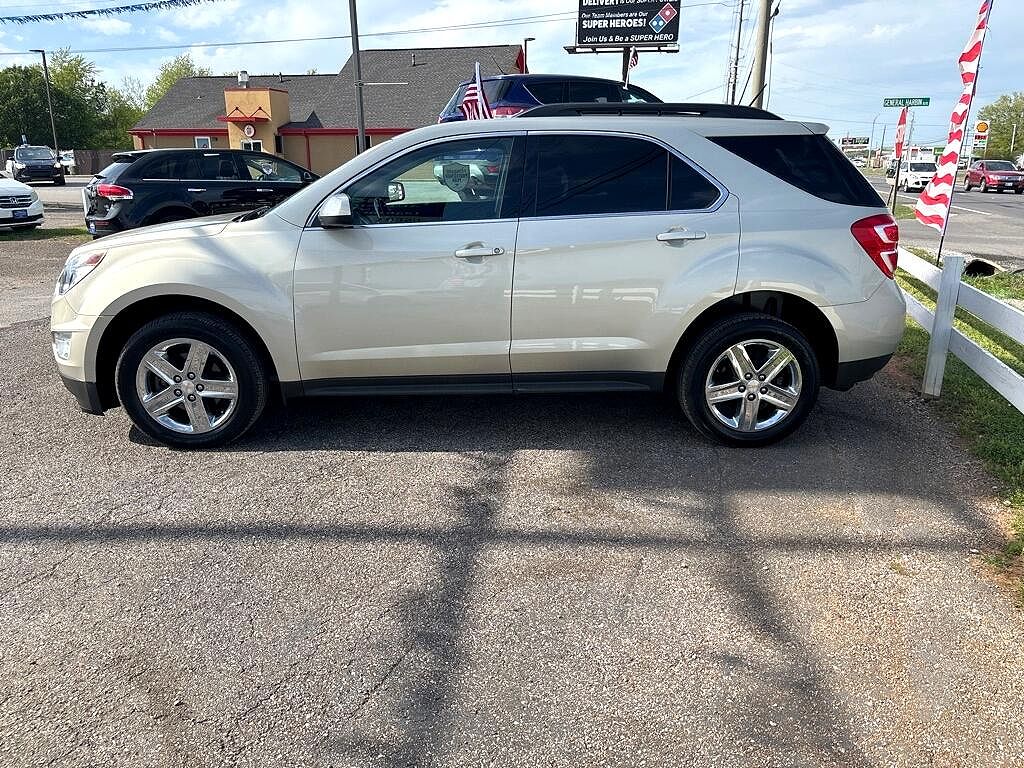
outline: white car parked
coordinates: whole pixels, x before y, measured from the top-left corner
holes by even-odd
[[[923,190],[931,181],[937,171],[936,162],[921,160],[903,161],[900,168],[899,175],[900,190],[906,192],[913,190]],[[887,176],[887,183],[891,185],[895,184],[895,176]]]
[[[905,303],[894,278],[899,229],[872,187],[827,138],[827,126],[784,121],[757,109],[715,105],[558,104],[534,109],[523,118],[445,123],[405,133],[366,152],[272,208],[140,228],[74,249],[59,278],[52,305],[53,350],[60,374],[85,411],[97,414],[120,404],[140,429],[168,446],[209,447],[240,437],[256,420],[276,389],[280,397],[423,393],[669,391],[699,433],[729,444],[752,446],[779,440],[806,419],[822,386],[843,390],[870,377],[889,361],[904,331]]]
[[[39,227],[43,220],[43,205],[38,196],[37,192],[26,185],[15,180],[0,176],[0,230],[23,229]]]

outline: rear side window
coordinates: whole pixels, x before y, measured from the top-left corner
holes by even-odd
[[[818,198],[841,204],[870,207],[883,207],[881,199],[865,178],[824,135],[763,135],[752,136],[708,137],[716,144],[780,179]]]
[[[134,174],[138,177],[143,179],[164,180],[175,180],[189,178],[188,170],[191,153],[183,152],[174,152],[149,158],[142,161]]]
[[[663,148],[643,140],[621,137],[602,137],[590,135],[569,135],[565,136],[536,136],[530,138],[531,146],[536,155],[537,181],[535,203],[537,216],[564,216],[642,212],[665,210],[667,179],[667,153]]]
[[[670,164],[670,177],[669,210],[677,211],[686,210],[699,210],[711,207],[718,199],[720,195],[719,189],[698,171],[678,157],[671,155]]]
[[[200,153],[198,157],[198,168],[188,177],[206,180],[241,180],[233,155],[216,153]]]
[[[620,86],[616,83],[611,83],[587,81],[569,81],[569,102],[591,103],[617,103],[622,101],[622,96],[620,92]]]
[[[527,86],[528,91],[542,104],[548,104],[563,103],[564,99],[562,81],[541,81],[532,83]]]
[[[110,179],[116,178],[119,176],[128,168],[134,164],[132,162],[116,161],[110,164],[95,175],[99,178]]]

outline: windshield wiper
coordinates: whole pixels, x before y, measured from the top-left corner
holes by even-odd
[[[271,208],[271,206],[265,206],[243,213],[231,220],[234,222],[243,222],[259,218],[266,214]]]

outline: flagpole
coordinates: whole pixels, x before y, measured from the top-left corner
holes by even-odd
[[[952,206],[956,185],[956,178],[959,172],[959,160],[962,155],[966,141],[967,131],[970,126],[970,117],[973,107],[974,99],[977,93],[977,84],[980,78],[984,49],[984,44],[979,51],[977,71],[972,86],[971,100],[966,111],[963,126],[964,135],[961,145],[961,150],[957,159],[957,165],[953,175],[953,182],[951,186],[949,208],[943,223],[935,261],[936,266],[940,266],[943,248],[949,221],[952,215]],[[988,35],[992,5],[990,5],[988,14],[985,20],[985,41]]]

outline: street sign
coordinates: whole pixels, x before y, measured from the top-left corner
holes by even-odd
[[[904,97],[900,98],[883,98],[883,107],[925,107],[930,106],[930,97]]]
[[[679,38],[679,26],[680,0],[579,0],[576,45],[594,48],[604,47],[615,48],[637,45],[660,45],[677,43]]]
[[[868,137],[842,137],[840,140],[840,144],[842,148],[847,149],[861,147],[865,147],[869,144],[870,138]]]

